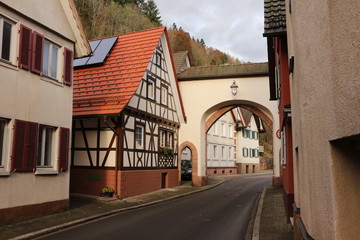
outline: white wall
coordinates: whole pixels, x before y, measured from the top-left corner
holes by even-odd
[[[0,208],[4,208],[68,199],[69,195],[69,171],[57,173],[57,157],[55,153],[52,162],[52,176],[44,175],[40,176],[36,173],[31,172],[25,173],[10,173],[13,129],[15,119],[23,120],[56,127],[63,127],[71,129],[72,121],[72,86],[67,86],[62,83],[63,63],[62,53],[64,47],[73,50],[75,44],[71,41],[73,35],[64,14],[63,9],[59,1],[52,0],[48,1],[10,1],[1,1],[16,8],[30,17],[26,18],[6,8],[0,7],[1,16],[9,19],[12,23],[11,57],[10,62],[0,61],[0,117],[9,120],[5,137],[5,146],[3,154],[4,165],[0,169],[0,174],[5,176],[0,178]],[[58,76],[56,80],[41,76],[20,68],[17,61],[18,53],[20,24],[29,27],[60,46],[58,62]],[[57,154],[58,141],[52,143]],[[47,29],[30,19],[35,20],[47,26]],[[56,34],[51,30],[60,31],[63,37]],[[58,139],[58,129],[53,138]]]
[[[234,152],[235,148],[234,127],[234,122],[230,112],[228,112],[216,121],[209,130],[207,134],[207,167],[234,167],[235,165]],[[214,145],[216,148],[216,154],[214,154]]]
[[[278,125],[277,108],[277,102],[269,102],[269,90],[268,77],[250,77],[248,78],[226,79],[203,80],[193,81],[183,81],[179,82],[185,110],[187,118],[187,123],[181,125],[180,132],[180,144],[185,141],[189,141],[197,147],[199,163],[198,172],[198,176],[206,176],[206,154],[205,123],[208,118],[217,110],[227,106],[242,104],[246,104],[254,106],[265,113],[269,118],[273,120],[274,134]],[[279,162],[279,155],[280,143],[278,139],[274,136],[274,148],[275,176],[280,176]],[[236,96],[232,96],[230,89],[233,80],[235,80],[239,88]]]

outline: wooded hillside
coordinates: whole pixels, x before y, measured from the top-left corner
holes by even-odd
[[[92,39],[148,29],[161,26],[161,16],[154,0],[74,0],[85,30],[88,39]],[[229,64],[240,63],[239,59],[234,58],[228,54],[216,49],[206,46],[204,39],[196,39],[180,27],[179,29],[174,22],[172,27],[168,29],[171,47],[173,52],[188,50],[192,66],[199,66]]]

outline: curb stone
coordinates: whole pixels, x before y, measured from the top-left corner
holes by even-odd
[[[262,192],[258,206],[258,207],[254,223],[253,233],[252,238],[252,240],[259,240],[260,238],[260,224],[261,216],[264,200],[265,195],[267,188],[264,188],[264,190]]]

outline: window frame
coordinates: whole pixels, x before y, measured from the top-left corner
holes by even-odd
[[[225,122],[221,122],[221,135],[222,137],[226,137],[226,126],[225,128],[226,124]]]
[[[251,134],[251,130],[247,129],[245,129],[246,133],[246,138],[250,138]]]
[[[155,101],[156,97],[156,79],[153,77],[149,75],[147,75],[146,90],[147,94],[147,98],[152,100]],[[150,86],[152,86],[152,89],[149,89]]]
[[[161,104],[167,106],[168,104],[168,87],[163,84],[161,86],[160,102]]]
[[[213,145],[213,159],[217,159],[217,145]]]
[[[233,153],[232,155],[233,150],[232,152],[232,147],[229,147],[228,151],[229,149],[228,154],[228,159],[231,160],[233,159]]]
[[[43,43],[42,66],[42,70],[41,68],[42,74],[43,76],[56,80],[60,79],[59,78],[59,62],[60,51],[61,47],[57,44],[50,40],[46,38],[45,38]],[[56,57],[56,64],[54,66],[53,62],[53,50],[56,49],[57,56]],[[45,44],[48,44],[49,48],[49,50],[47,58],[45,58]],[[45,70],[45,59],[46,59],[48,64],[47,68],[47,72],[43,71]],[[56,72],[54,76],[53,75],[53,67],[55,66],[56,68]]]
[[[163,148],[167,148],[172,149],[174,150],[175,146],[175,132],[168,129],[159,127],[159,149]]]
[[[140,122],[136,122],[135,124],[134,131],[134,148],[140,150],[144,150],[145,148],[145,124],[144,124]],[[141,131],[141,143],[138,147],[137,142],[138,144],[137,137],[137,128],[143,129]]]
[[[1,15],[0,16],[0,31],[2,38],[0,38],[0,59],[9,63],[11,63],[13,58],[12,53],[13,44],[12,41],[14,30],[15,23],[7,18]],[[3,58],[3,46],[5,35],[4,36],[4,31],[5,23],[9,24],[10,26],[10,31],[9,38],[8,43],[9,41],[9,45],[8,50],[9,48],[8,57],[10,59]]]
[[[54,166],[54,159],[55,145],[56,127],[44,125],[39,125],[38,138],[38,146],[37,163],[36,167],[39,168],[53,168]],[[47,135],[47,133],[50,133],[50,136]],[[50,152],[46,153],[47,149]]]
[[[167,134],[165,130],[163,129],[159,129],[159,146],[160,148],[164,148],[166,147],[167,139]]]
[[[174,149],[174,132],[170,131],[168,131],[167,136],[167,147],[171,149]]]
[[[229,134],[229,138],[233,138],[234,136],[233,125],[232,124],[228,124]]]
[[[162,68],[162,54],[158,51],[156,51],[155,56],[155,65],[159,67],[160,68]]]
[[[9,122],[9,120],[8,119],[0,118],[0,167],[1,169],[5,168],[6,164],[5,163],[5,152],[6,152],[5,148],[5,144],[7,136],[7,130]]]
[[[243,157],[249,157],[249,152],[248,154],[249,150],[248,152],[249,149],[245,147],[242,148],[243,153]]]

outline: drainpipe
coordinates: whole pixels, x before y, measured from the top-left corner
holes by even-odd
[[[103,118],[105,125],[111,129],[117,137],[116,148],[116,155],[115,172],[115,193],[117,198],[119,198],[118,189],[118,163],[117,158],[119,150],[120,150],[119,147],[118,141],[120,141],[119,137],[120,135],[118,131],[111,126],[110,125],[107,121],[108,116],[104,116]]]

